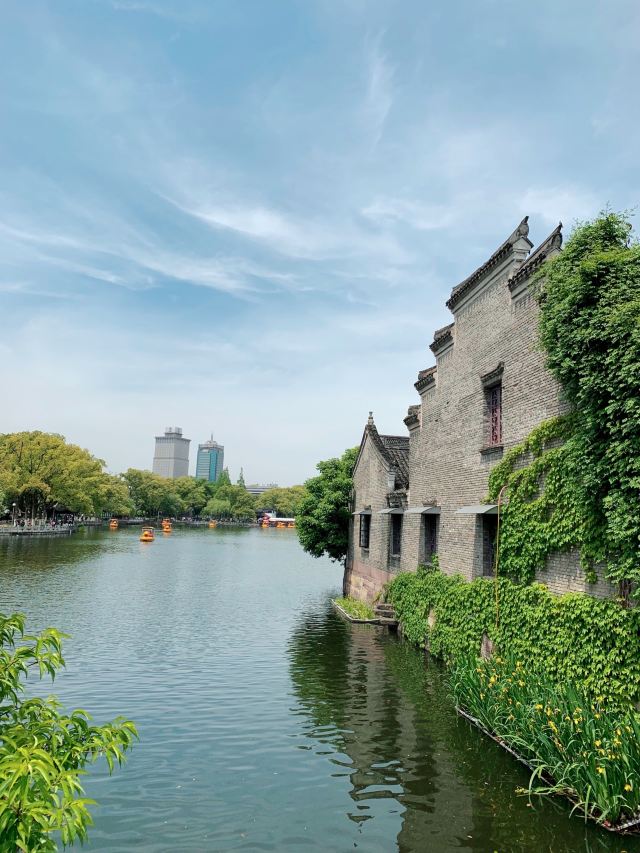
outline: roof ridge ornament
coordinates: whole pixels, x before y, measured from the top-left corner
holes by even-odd
[[[372,411],[369,411],[369,414],[367,422],[368,426],[374,426],[374,422],[373,413]]]

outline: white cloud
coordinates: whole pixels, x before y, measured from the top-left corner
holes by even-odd
[[[366,121],[367,131],[370,135],[371,147],[375,149],[383,134],[386,122],[394,101],[393,85],[395,69],[381,49],[383,33],[379,33],[375,38],[368,39],[365,52],[366,72],[366,91],[363,111]]]
[[[368,218],[382,224],[394,224],[407,225],[416,230],[435,230],[447,227],[452,224],[454,217],[454,210],[444,205],[431,205],[408,199],[384,197],[380,197],[364,208],[361,213]]]

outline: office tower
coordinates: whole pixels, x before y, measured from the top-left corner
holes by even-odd
[[[175,478],[188,476],[189,460],[189,450],[190,440],[182,437],[182,428],[176,427],[167,427],[163,436],[155,436],[155,450],[152,472],[166,478]]]
[[[198,449],[196,469],[196,478],[215,482],[219,477],[222,472],[224,465],[224,447],[213,440],[213,435],[211,439],[199,445]]]

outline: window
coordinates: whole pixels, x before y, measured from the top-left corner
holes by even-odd
[[[482,535],[482,564],[483,576],[493,576],[495,563],[497,535],[497,515],[481,515]]]
[[[392,557],[399,557],[401,553],[402,527],[402,513],[391,514],[390,543],[390,553]]]
[[[360,520],[359,543],[360,547],[367,549],[369,548],[370,538],[371,516],[370,514],[360,514]]]
[[[486,390],[486,395],[488,415],[488,446],[498,446],[502,445],[502,384],[497,384]]]
[[[430,561],[437,553],[439,519],[439,515],[423,515],[423,559],[425,563]]]

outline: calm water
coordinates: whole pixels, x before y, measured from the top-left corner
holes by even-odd
[[[36,541],[0,540],[0,609],[26,611],[32,629],[52,624],[74,635],[67,645],[67,669],[54,688],[67,704],[88,708],[99,721],[122,713],[136,720],[142,736],[126,767],[111,778],[95,769],[87,780],[87,793],[100,801],[87,849],[115,851],[372,851],[551,851],[640,851],[640,841],[625,841],[584,826],[559,802],[529,803],[513,791],[528,781],[525,770],[453,714],[442,672],[418,652],[379,629],[345,624],[331,612],[328,601],[341,585],[338,566],[304,556],[292,531],[178,531],[149,545],[139,544],[135,530]]]

